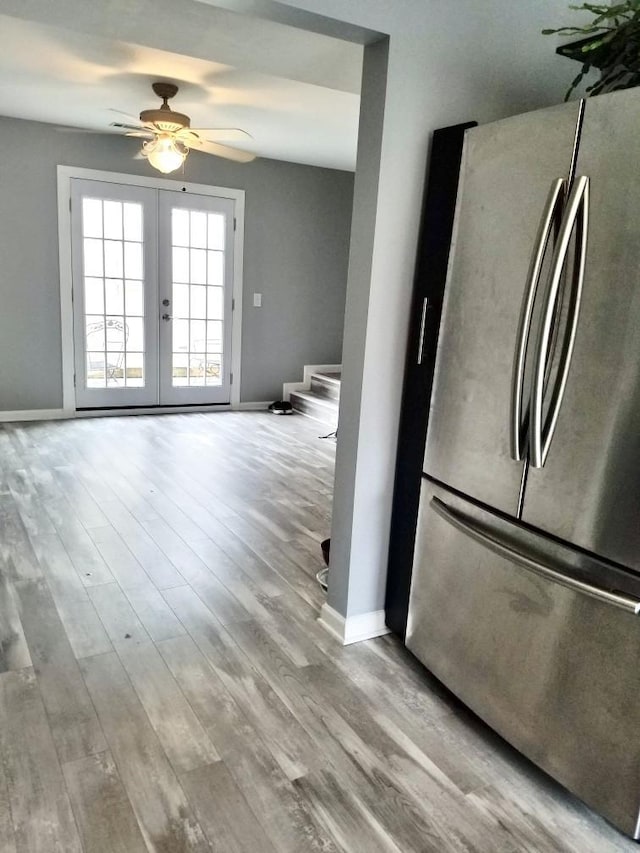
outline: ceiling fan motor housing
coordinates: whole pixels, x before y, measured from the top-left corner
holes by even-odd
[[[144,123],[153,124],[162,132],[176,132],[184,128],[190,128],[190,117],[184,114],[171,110],[168,104],[168,99],[174,97],[179,88],[174,84],[162,82],[157,82],[152,85],[154,93],[164,101],[159,109],[145,110],[140,113],[140,121]]]

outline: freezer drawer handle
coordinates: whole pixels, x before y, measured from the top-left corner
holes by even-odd
[[[531,400],[531,439],[530,456],[532,468],[542,468],[545,464],[555,430],[566,386],[576,337],[586,262],[589,204],[589,177],[582,176],[575,181],[569,197],[555,248],[543,312],[532,379]],[[560,355],[560,366],[550,402],[546,421],[543,425],[543,401],[545,393],[545,375],[547,371],[547,361],[553,329],[556,302],[572,234],[575,226],[576,230],[575,252],[568,317],[568,325]]]
[[[554,224],[558,223],[562,213],[567,187],[566,181],[560,177],[552,183],[541,218],[529,267],[517,333],[513,372],[512,376],[510,433],[511,455],[514,460],[520,461],[526,456],[527,435],[529,423],[529,412],[523,413],[523,392],[525,373],[525,363],[535,302],[544,258]]]
[[[487,532],[474,520],[453,509],[434,496],[431,501],[431,505],[435,512],[455,528],[499,555],[551,581],[562,585],[574,591],[579,592],[637,615],[640,613],[640,600],[622,593],[604,589],[576,579],[556,570],[534,558],[524,554],[502,541],[495,535]]]

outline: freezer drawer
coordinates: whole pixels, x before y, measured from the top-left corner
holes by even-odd
[[[424,480],[407,630],[407,647],[441,680],[496,731],[557,780],[626,833],[636,837],[640,799],[640,637],[640,584],[637,578],[498,517]]]

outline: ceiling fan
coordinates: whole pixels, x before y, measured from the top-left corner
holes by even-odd
[[[125,135],[144,139],[140,154],[147,159],[153,167],[164,173],[173,172],[182,165],[191,148],[238,162],[249,162],[255,159],[256,155],[246,151],[230,147],[219,143],[252,138],[246,131],[236,128],[221,128],[193,129],[190,125],[190,117],[171,109],[167,101],[174,97],[178,91],[178,85],[165,82],[154,82],[152,86],[153,91],[163,102],[159,108],[144,110],[139,115],[140,124],[111,123],[111,126],[127,131]]]

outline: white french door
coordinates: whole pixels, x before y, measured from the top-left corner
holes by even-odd
[[[230,402],[233,287],[233,244],[234,203],[232,199],[90,180],[72,179],[72,254],[76,408],[133,407],[226,403]]]
[[[231,316],[232,306],[234,201],[228,199],[189,195],[163,190],[159,192],[159,282],[161,309],[160,336],[160,401],[164,404],[220,403],[229,401],[230,389]]]
[[[137,406],[158,404],[157,378],[158,346],[157,295],[157,241],[158,227],[156,193],[153,189],[92,181],[72,180],[72,245],[76,403],[78,407]]]

